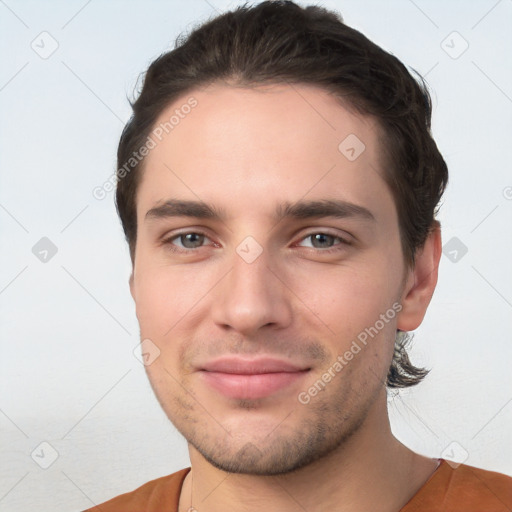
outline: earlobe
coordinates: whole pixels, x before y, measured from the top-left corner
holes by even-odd
[[[442,251],[440,222],[434,220],[434,225],[423,247],[416,252],[415,263],[414,267],[410,269],[406,284],[403,290],[401,303],[402,309],[397,318],[397,329],[404,331],[412,331],[419,327],[423,319],[434,292],[437,283],[439,263]]]

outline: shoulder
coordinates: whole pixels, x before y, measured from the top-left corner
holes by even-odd
[[[512,508],[512,477],[502,474],[462,464],[455,466],[442,458],[439,467],[404,508],[400,512],[440,512],[444,511],[455,512],[509,512]]]
[[[133,491],[118,496],[100,505],[96,505],[84,512],[139,512],[143,510],[148,512],[159,511],[163,509],[173,512],[178,510],[178,503],[182,485],[186,475],[190,470],[190,468],[186,468],[174,473],[148,482]]]

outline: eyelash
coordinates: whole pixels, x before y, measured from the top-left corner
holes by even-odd
[[[345,238],[322,231],[313,232],[301,238],[300,241],[303,241],[314,236],[319,234],[328,236],[341,242],[332,248],[322,249],[311,247],[306,247],[324,254],[328,254],[342,250],[344,246],[349,246],[353,244],[345,239]],[[192,249],[181,249],[174,245],[173,241],[181,237],[189,234],[193,234],[203,236],[208,239],[210,238],[204,233],[200,231],[188,231],[173,235],[163,240],[161,244],[168,246],[169,250],[175,253],[184,254],[196,252],[203,246]]]

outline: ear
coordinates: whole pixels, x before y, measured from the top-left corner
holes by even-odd
[[[133,269],[129,279],[129,286],[131,295],[134,301],[135,301],[134,281]]]
[[[436,286],[438,277],[438,271],[439,263],[442,252],[441,232],[440,223],[435,220],[432,229],[423,247],[417,250],[415,257],[415,263],[413,268],[409,269],[405,284],[401,298],[402,309],[397,317],[397,329],[404,331],[411,331],[416,329],[422,322]]]

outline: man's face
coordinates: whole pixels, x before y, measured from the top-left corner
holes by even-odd
[[[165,110],[156,125],[167,121],[192,95],[198,102],[148,154],[137,198],[138,234],[131,287],[143,340],[150,339],[161,354],[146,368],[151,384],[165,412],[189,443],[213,465],[227,471],[258,474],[277,474],[299,468],[338,448],[378,410],[381,416],[386,377],[392,355],[405,271],[394,201],[382,177],[376,124],[371,119],[350,113],[335,98],[319,88],[305,85],[241,88],[215,84],[186,96]],[[189,217],[182,208],[162,207],[167,201],[189,201],[209,204],[221,217],[203,215],[198,209]],[[331,211],[314,216],[309,208],[297,209],[298,204],[313,202],[332,205],[334,201],[354,204],[336,217]]]

